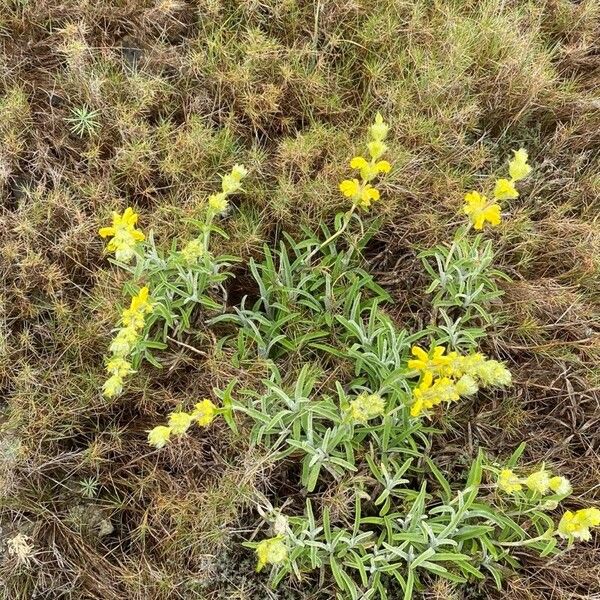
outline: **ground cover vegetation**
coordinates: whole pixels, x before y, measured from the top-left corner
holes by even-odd
[[[593,598],[600,590],[597,532],[599,522],[598,401],[600,126],[598,49],[600,9],[595,2],[281,1],[7,2],[0,7],[1,75],[2,290],[1,589],[5,598]]]

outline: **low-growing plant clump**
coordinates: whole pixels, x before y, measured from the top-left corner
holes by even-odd
[[[398,327],[384,311],[390,297],[364,268],[361,252],[374,230],[362,217],[382,195],[372,183],[393,168],[386,159],[388,125],[378,113],[369,131],[368,159],[356,155],[349,164],[361,177],[342,181],[338,188],[351,202],[350,209],[336,216],[334,232],[308,233],[299,242],[288,236],[276,250],[264,247],[264,260],[249,265],[260,295],[250,307],[246,296],[233,311],[227,311],[223,286],[235,257],[215,257],[211,252],[211,232],[224,234],[213,222],[228,209],[227,195],[240,192],[248,169],[238,164],[222,180],[222,191],[209,197],[202,220],[194,222],[201,234],[190,242],[173,243],[165,255],[136,228],[137,216],[130,208],[113,216],[113,227],[99,229],[102,237],[112,237],[106,249],[132,277],[125,287],[139,290],[124,311],[105,366],[110,376],[102,388],[109,399],[123,391],[124,377],[133,374],[143,358],[160,367],[151,350],[165,348],[170,335],[192,332],[193,308],[223,312],[208,321],[225,332],[219,343],[237,367],[264,360],[269,374],[258,389],[242,387],[234,380],[225,388],[212,390],[219,404],[205,397],[189,411],[177,410],[148,433],[148,442],[158,450],[188,434],[195,425],[205,428],[221,415],[236,435],[240,435],[239,418],[249,429],[250,446],[268,453],[270,462],[284,461],[297,465],[298,484],[308,495],[300,515],[284,508],[292,498],[276,496],[257,507],[272,536],[243,544],[256,550],[258,572],[269,565],[271,584],[277,586],[288,573],[301,580],[312,570],[336,581],[339,598],[390,598],[390,579],[399,585],[406,600],[423,589],[428,575],[459,583],[491,576],[501,590],[505,566],[519,567],[510,550],[526,546],[546,556],[560,552],[558,541],[590,540],[590,529],[600,525],[600,508],[564,512],[557,526],[551,514],[573,490],[568,479],[543,467],[520,478],[514,470],[525,447],[520,445],[504,465],[493,464],[480,450],[461,488],[452,485],[428,455],[436,432],[426,421],[441,406],[470,399],[482,389],[511,386],[512,377],[505,365],[480,353],[477,346],[492,318],[488,301],[501,295],[490,268],[493,258],[492,246],[470,232],[501,224],[502,204],[520,197],[516,184],[531,174],[527,151],[518,149],[509,163],[509,178],[496,179],[491,200],[475,190],[466,194],[463,210],[469,221],[457,228],[451,245],[424,252],[423,261],[434,278],[430,290],[437,319],[424,329],[412,333]],[[332,517],[331,508],[321,502],[319,493],[333,481],[345,483],[350,507],[343,519]],[[327,376],[324,366],[337,359],[345,363],[344,378]],[[486,257],[483,271],[479,251]]]

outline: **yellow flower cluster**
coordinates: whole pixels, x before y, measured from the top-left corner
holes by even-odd
[[[355,178],[342,181],[338,187],[344,196],[351,198],[354,204],[364,209],[368,209],[372,203],[380,198],[380,192],[369,183],[382,173],[387,174],[391,169],[391,164],[381,158],[387,150],[387,146],[384,141],[389,130],[388,124],[384,122],[381,114],[377,113],[374,124],[372,124],[369,130],[370,141],[367,145],[370,157],[370,161],[362,156],[355,156],[350,163],[351,168],[360,171],[360,180]]]
[[[180,252],[181,256],[188,265],[192,265],[197,263],[200,258],[205,254],[204,242],[202,238],[197,238],[187,243]]]
[[[257,566],[256,570],[259,571],[268,564],[277,564],[286,560],[288,553],[288,551],[282,536],[279,536],[263,540],[257,545],[255,550],[257,557]]]
[[[501,221],[501,208],[497,201],[504,200],[510,200],[518,198],[519,194],[514,183],[527,177],[532,170],[528,162],[528,152],[524,149],[520,149],[514,152],[514,157],[509,163],[509,171],[510,179],[501,178],[496,181],[492,200],[476,191],[471,191],[465,195],[464,213],[468,215],[475,229],[482,230],[486,222],[493,226],[499,225]]]
[[[511,494],[522,491],[524,486],[536,493],[543,495],[551,492],[561,496],[568,496],[572,491],[571,484],[567,478],[560,476],[554,476],[543,467],[524,478],[519,477],[510,469],[502,469],[499,474],[497,482],[497,487],[506,493]]]
[[[352,421],[365,424],[369,420],[383,414],[385,407],[385,402],[378,394],[372,394],[362,393],[349,403],[348,413]]]
[[[112,226],[100,228],[99,235],[103,238],[112,237],[105,248],[109,252],[114,252],[117,260],[124,262],[129,262],[134,255],[137,243],[145,239],[143,232],[135,228],[138,220],[138,214],[134,212],[132,208],[128,207],[122,215],[113,211],[113,222]]]
[[[559,523],[557,531],[560,536],[569,540],[578,539],[586,541],[591,539],[590,528],[600,526],[600,509],[594,508],[579,509],[574,513],[570,511],[565,512]]]
[[[132,364],[127,359],[134,349],[139,340],[141,332],[144,327],[146,315],[152,312],[152,305],[149,296],[149,291],[148,287],[142,287],[138,294],[132,297],[130,307],[123,310],[121,318],[121,326],[109,347],[111,356],[107,362],[106,367],[109,377],[103,385],[103,392],[106,397],[111,398],[122,392],[125,377],[133,372]]]
[[[241,190],[241,182],[248,173],[247,169],[242,165],[236,164],[232,169],[231,173],[226,175],[222,176],[222,191],[216,194],[212,194],[208,199],[208,203],[211,210],[216,214],[222,213],[226,211],[229,205],[227,197]]]
[[[162,448],[169,442],[171,435],[178,436],[184,435],[194,422],[201,427],[205,427],[209,426],[217,415],[217,408],[211,400],[204,399],[195,405],[194,409],[191,413],[181,412],[174,412],[169,415],[167,426],[162,425],[153,428],[148,434],[148,443],[158,449]]]
[[[507,368],[500,362],[488,359],[480,353],[475,353],[468,355],[461,355],[454,351],[447,354],[444,346],[435,346],[429,353],[418,346],[413,346],[411,353],[415,358],[408,361],[407,365],[409,369],[417,371],[422,375],[420,383],[413,391],[413,403],[411,409],[411,416],[418,416],[425,411],[444,402],[456,401],[461,397],[473,395],[478,391],[479,387],[502,386],[511,384],[511,375]]]

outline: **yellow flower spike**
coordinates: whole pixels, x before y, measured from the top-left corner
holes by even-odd
[[[364,168],[368,166],[370,164],[369,163],[364,157],[360,156],[355,156],[350,162],[350,167],[353,169],[357,169],[359,170]]]
[[[170,428],[173,435],[181,435],[185,433],[189,428],[192,423],[192,417],[190,414],[183,412],[174,412],[169,417],[168,424]]]
[[[385,153],[387,149],[387,145],[381,141],[377,140],[368,143],[367,145],[370,155],[373,160],[377,160]]]
[[[512,494],[521,491],[523,487],[521,479],[516,476],[512,470],[508,469],[502,469],[499,474],[497,484],[498,488],[507,493]]]
[[[361,177],[364,182],[368,182],[374,179],[378,175],[379,171],[376,164],[369,162],[362,156],[357,156],[352,159],[350,163],[351,168],[360,170]]]
[[[103,385],[103,395],[108,398],[112,398],[117,396],[122,393],[123,387],[123,377],[118,374],[112,374],[105,382]]]
[[[510,200],[518,198],[519,194],[517,190],[513,181],[506,179],[498,179],[495,184],[494,193],[494,198],[497,200]]]
[[[418,390],[423,391],[428,389],[432,386],[433,382],[433,373],[430,371],[426,371],[424,374],[419,386]]]
[[[220,193],[209,195],[208,201],[209,207],[217,213],[221,213],[226,211],[229,205],[227,198],[227,194],[223,192]]]
[[[357,178],[350,180],[344,180],[339,184],[339,188],[342,194],[347,197],[354,197],[358,195],[360,191],[360,184]]]
[[[550,477],[549,486],[552,491],[559,495],[568,495],[572,492],[572,488],[570,482],[567,478],[560,476]]]
[[[525,479],[525,483],[528,488],[533,491],[543,495],[549,491],[550,487],[550,473],[543,468],[531,474]]]
[[[501,363],[495,360],[485,360],[484,360],[471,369],[471,374],[478,379],[482,386],[489,387],[498,386],[502,387],[510,385],[512,382],[512,376],[509,370]]]
[[[425,370],[428,368],[429,360],[429,356],[427,352],[418,346],[413,346],[411,349],[411,354],[417,358],[408,361],[407,365],[409,369],[421,370]]]
[[[202,401],[196,404],[191,416],[191,417],[199,426],[206,427],[212,423],[216,415],[217,408],[211,400],[207,399],[203,399]]]
[[[513,159],[509,163],[509,174],[513,181],[518,181],[527,177],[530,173],[532,169],[528,162],[528,152],[522,148],[517,151],[513,151],[514,155]]]
[[[579,518],[584,525],[588,527],[595,527],[600,525],[600,509],[596,508],[588,508],[577,511],[579,514]]]
[[[444,357],[445,350],[446,350],[444,346],[436,346],[433,350],[433,355],[431,361],[436,366],[441,366],[448,363],[447,357]]]
[[[383,414],[385,407],[385,402],[382,397],[377,394],[372,394],[362,393],[349,403],[349,414],[353,421],[356,422],[365,424],[369,420],[377,417]]]
[[[146,285],[139,290],[138,294],[132,297],[130,307],[132,311],[147,313],[150,313],[152,310],[152,305],[150,301],[149,293],[149,289]]]
[[[501,222],[501,217],[500,206],[493,202],[489,202],[487,198],[475,191],[466,194],[465,198],[464,213],[469,216],[476,230],[482,230],[485,223],[488,222],[493,226],[498,226]]]
[[[422,399],[418,398],[417,397],[411,407],[410,413],[412,417],[418,417],[424,410],[424,405]]]
[[[569,540],[578,539],[586,541],[591,539],[590,527],[597,527],[600,523],[600,510],[596,508],[579,509],[574,513],[571,511],[566,511],[560,521],[557,530],[558,535]]]
[[[130,206],[121,214],[113,212],[113,224],[109,227],[104,227],[99,229],[99,235],[103,238],[112,237],[106,247],[107,252],[114,252],[116,259],[125,262],[129,262],[135,253],[135,248],[137,243],[145,239],[143,232],[135,228],[138,220],[138,216]]]
[[[389,126],[383,119],[382,115],[378,112],[376,115],[374,124],[370,126],[370,134],[371,138],[375,141],[383,141],[387,136],[389,130]]]
[[[172,432],[171,428],[164,426],[157,426],[148,432],[148,443],[158,449],[162,448],[169,442],[170,436]]]
[[[283,536],[279,536],[263,540],[257,545],[255,551],[258,557],[256,570],[260,571],[268,564],[277,564],[285,561],[287,557],[288,553]]]

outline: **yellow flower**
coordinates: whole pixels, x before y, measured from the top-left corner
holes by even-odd
[[[462,356],[455,352],[452,352],[447,355],[448,362],[440,368],[441,374],[446,376],[459,378],[463,375],[469,375],[480,385],[485,387],[492,386],[504,386],[509,385],[512,381],[511,373],[503,364],[495,360],[488,360],[480,352]]]
[[[595,527],[600,525],[600,509],[594,508],[589,508],[585,509],[581,509],[578,511],[580,520],[585,526],[590,527]]]
[[[548,472],[542,468],[542,469],[531,474],[526,478],[525,483],[529,489],[533,491],[538,493],[543,494],[547,493],[550,488],[550,476]]]
[[[497,200],[509,200],[518,198],[519,194],[512,180],[504,179],[497,179],[494,190],[494,198]]]
[[[557,531],[560,536],[569,540],[578,539],[586,541],[591,539],[590,527],[595,527],[600,525],[600,510],[595,508],[579,509],[574,513],[571,511],[566,511],[560,520]]]
[[[278,536],[273,538],[262,540],[257,546],[255,550],[258,561],[256,570],[259,571],[267,564],[277,564],[285,561],[287,557],[288,553],[283,536]]]
[[[165,446],[168,442],[172,433],[171,428],[164,426],[157,426],[148,432],[148,443],[153,446],[159,449]]]
[[[190,426],[192,422],[192,417],[190,414],[183,412],[174,412],[169,417],[168,424],[172,433],[175,435],[181,435],[185,433]]]
[[[205,427],[210,426],[216,415],[217,408],[211,400],[207,399],[203,399],[202,401],[196,404],[191,416],[192,419],[196,421],[198,425]]]
[[[380,192],[368,184],[362,189],[360,199],[357,204],[366,210],[370,206],[372,202],[377,201],[380,197]]]
[[[523,487],[521,479],[516,476],[512,470],[508,469],[502,469],[498,477],[497,486],[503,491],[510,494],[521,491]]]
[[[480,390],[475,380],[469,375],[464,375],[459,378],[455,385],[457,393],[461,396],[469,396],[475,394]]]
[[[121,329],[113,339],[109,347],[110,352],[115,355],[126,356],[131,353],[139,338],[139,334],[136,327],[130,325]]]
[[[357,178],[350,180],[344,180],[339,184],[339,188],[342,194],[347,197],[354,197],[358,195],[360,191],[360,184]]]
[[[568,495],[572,492],[572,488],[570,482],[567,478],[560,476],[556,476],[549,479],[549,486],[552,491],[559,495]]]
[[[135,228],[139,216],[134,212],[132,208],[128,207],[121,216],[118,212],[113,212],[113,224],[109,227],[104,227],[99,230],[99,235],[103,238],[112,237],[106,247],[107,251],[114,252],[117,259],[124,262],[129,262],[134,255],[136,244],[145,239],[144,234],[139,230]]]
[[[112,398],[119,395],[123,389],[123,377],[118,374],[113,374],[107,379],[103,385],[103,395],[108,398]]]
[[[453,381],[447,377],[443,377],[433,381],[433,376],[431,371],[427,371],[418,387],[413,390],[413,404],[411,408],[411,416],[415,417],[420,415],[424,411],[432,408],[444,402],[450,402],[458,400],[460,396]]]
[[[106,369],[109,374],[117,375],[122,378],[132,373],[133,371],[131,363],[126,360],[118,355],[111,358],[106,365]]]
[[[446,348],[442,346],[435,346],[429,354],[424,350],[416,345],[411,348],[411,354],[417,358],[408,360],[407,364],[408,368],[424,372],[429,371],[435,372],[449,363],[450,359],[449,356],[444,356]]]
[[[371,138],[375,141],[383,141],[386,137],[388,133],[389,129],[389,124],[385,123],[381,114],[377,112],[374,124],[370,126],[370,134]]]
[[[350,167],[353,169],[362,169],[368,166],[370,164],[369,163],[364,157],[360,156],[355,156],[350,162]]]
[[[518,151],[514,151],[514,157],[509,163],[509,173],[513,181],[518,181],[527,177],[531,171],[531,166],[527,163],[528,159],[528,152],[524,149],[519,149]]]
[[[470,374],[478,379],[481,385],[485,387],[498,386],[506,386],[512,384],[512,377],[510,371],[501,363],[495,360],[485,360],[472,369]]]
[[[385,153],[387,149],[387,145],[382,141],[378,140],[375,140],[368,143],[367,145],[370,154],[373,160],[377,160]]]
[[[382,160],[377,162],[375,166],[378,172],[384,173],[387,174],[391,169],[391,165],[388,161],[384,160]]]
[[[372,394],[362,393],[349,403],[349,412],[350,416],[354,422],[365,423],[369,420],[383,414],[385,407],[385,402],[378,394]]]
[[[209,207],[217,213],[221,213],[227,210],[228,207],[227,194],[222,192],[217,194],[213,194],[209,196],[208,201]]]
[[[490,203],[486,197],[475,191],[465,194],[465,200],[464,211],[470,218],[476,230],[482,230],[486,220],[491,226],[496,226],[500,224],[501,220],[500,206],[494,202]]]
[[[200,258],[205,254],[205,251],[203,241],[200,237],[187,243],[185,247],[181,251],[181,255],[185,262],[189,265],[197,263]]]
[[[130,307],[122,312],[122,324],[126,327],[130,327],[139,330],[144,327],[144,318],[146,314],[152,312],[153,308],[151,303],[149,300],[149,290],[146,286],[141,288],[138,294],[132,297]]]
[[[149,298],[149,289],[146,285],[139,290],[138,294],[132,297],[130,307],[132,311],[139,312],[148,313],[152,312],[152,305]]]
[[[243,165],[239,164],[235,164],[231,172],[231,177],[235,180],[240,181],[247,176],[248,172],[248,170]]]
[[[241,181],[235,177],[230,174],[222,176],[222,192],[227,195],[232,194],[239,190],[241,187]]]

